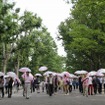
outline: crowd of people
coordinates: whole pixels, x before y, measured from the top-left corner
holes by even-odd
[[[40,93],[41,91],[43,92],[47,92],[45,93],[51,96],[54,94],[61,93],[66,95],[70,94],[73,90],[79,90],[79,91],[83,96],[87,96],[87,98],[89,94],[90,95],[102,94],[102,90],[105,94],[105,77],[103,76],[104,77],[100,76],[89,76],[88,73],[81,75],[78,76],[74,78],[70,78],[72,77],[66,75],[66,74],[62,76],[54,75],[51,73],[49,73],[49,75],[43,77],[43,80],[41,80],[40,76],[38,76],[34,77],[32,81],[31,82],[31,92],[35,92],[35,89],[37,93]],[[103,90],[104,88],[104,92]]]
[[[7,94],[8,98],[11,98],[12,94],[13,87],[14,85],[14,89],[16,87],[17,92],[19,87],[19,83],[16,78],[14,81],[12,77],[5,78],[2,76],[0,76],[0,97],[4,98],[4,95]]]
[[[88,76],[88,74],[83,75],[85,76],[81,76],[78,78],[79,84],[79,91],[88,97],[88,95],[96,95],[98,92],[98,94],[102,94],[102,90],[105,94],[105,77],[97,76]]]
[[[105,94],[105,77],[97,76],[89,76],[87,72],[86,74],[80,75],[76,78],[67,77],[65,74],[63,77],[53,76],[51,73],[49,77],[46,78],[48,78],[46,82],[45,82],[47,86],[45,87],[49,87],[45,89],[48,90],[46,89],[50,90],[48,88],[52,88],[51,90],[53,90],[53,92],[51,91],[52,93],[56,93],[58,91],[62,91],[62,93],[64,93],[66,95],[70,94],[72,91],[73,90],[78,89],[81,94],[82,92],[83,96],[87,96],[87,98],[89,94],[90,95],[102,94],[102,90]]]
[[[24,76],[23,75],[22,79],[20,83],[17,79],[13,79],[13,78],[9,76],[10,77],[5,78],[2,76],[0,76],[0,97],[4,98],[5,94],[7,94],[7,97],[10,99],[13,93],[14,92],[18,92],[21,86],[23,90],[23,96],[27,99],[29,99],[31,93],[34,92],[38,93],[42,92],[46,92],[49,96],[52,96],[54,94],[62,94],[69,95],[72,91],[77,90],[84,96],[88,97],[90,95],[102,94],[102,90],[105,94],[105,77],[99,76],[89,76],[88,73],[81,75],[74,77],[76,78],[70,78],[72,77],[68,76],[65,74],[62,76],[54,75],[51,73],[50,73],[47,75],[42,77],[38,76],[33,76],[33,79],[31,75],[30,77],[30,72],[26,72]],[[15,90],[15,91],[12,90],[16,89]]]

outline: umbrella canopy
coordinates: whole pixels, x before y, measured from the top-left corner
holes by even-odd
[[[17,76],[14,72],[10,71],[11,72],[7,72],[7,75],[13,78],[16,78]]]
[[[70,78],[78,78],[76,75],[72,74],[70,74]]]
[[[67,75],[65,76],[70,77],[70,73],[66,71],[65,71],[61,73],[62,76]]]
[[[104,74],[105,74],[105,69],[102,68],[97,71]]]
[[[45,66],[43,66],[39,68],[39,71],[46,71],[48,68]]]
[[[80,74],[80,70],[76,71],[75,72],[74,74]]]
[[[4,76],[4,73],[2,72],[0,72],[0,76]]]
[[[32,70],[27,67],[23,67],[19,69],[19,72],[24,72],[22,73],[28,72],[32,72],[30,71]]]
[[[74,73],[79,75],[89,73],[85,70],[79,70]]]
[[[47,76],[50,74],[54,74],[53,73],[52,71],[48,71],[46,72],[42,75]]]
[[[11,76],[7,75],[4,75],[4,78],[9,78]]]
[[[58,76],[59,75],[55,72],[52,72],[53,77],[54,76]]]
[[[95,76],[97,72],[96,71],[92,71],[87,74],[90,76]]]
[[[35,76],[43,76],[39,73],[36,73]]]
[[[96,76],[103,77],[105,75],[100,72],[98,72],[97,71]]]

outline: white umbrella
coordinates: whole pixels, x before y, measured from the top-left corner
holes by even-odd
[[[80,74],[78,75],[83,74],[89,73],[85,70],[79,70],[74,73],[76,74]]]
[[[5,78],[11,77],[8,75],[4,75],[4,79]]]
[[[80,74],[81,72],[79,69],[77,72],[76,70],[74,74]]]
[[[73,78],[78,78],[76,75],[72,74],[70,74],[70,77]]]
[[[43,66],[39,68],[39,71],[46,71],[48,68],[45,66]]]
[[[50,74],[54,74],[53,73],[52,71],[48,71],[46,72],[42,75],[47,76]]]
[[[105,74],[105,69],[102,68],[97,71],[100,72],[104,74]]]
[[[0,76],[4,76],[4,73],[2,72],[0,72]]]
[[[81,70],[81,74],[85,74],[88,73],[86,70]]]
[[[13,78],[16,78],[17,76],[14,72],[10,71],[11,72],[7,72],[7,75]]]
[[[64,71],[60,74],[64,76],[65,75],[68,77],[70,77],[70,73],[66,71]]]
[[[23,67],[19,69],[19,72],[24,72],[22,73],[28,72],[32,72],[30,71],[32,70],[27,67]]]
[[[103,77],[105,75],[100,72],[98,72],[97,71],[96,76]]]
[[[52,75],[55,76],[58,74],[56,72],[52,72]]]
[[[36,73],[35,76],[43,76],[39,73]]]
[[[90,76],[95,76],[97,72],[96,71],[92,71],[87,74]]]

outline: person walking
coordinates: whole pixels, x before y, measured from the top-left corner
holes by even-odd
[[[18,92],[20,83],[19,82],[17,78],[14,80],[14,93],[17,92]]]
[[[92,84],[93,79],[90,75],[89,78],[89,82],[88,91],[88,95],[93,95],[93,82]]]
[[[73,92],[72,91],[72,88],[73,78],[69,77],[69,93]]]
[[[92,80],[93,88],[94,92],[92,93],[97,94],[98,89],[98,85],[97,78],[95,75]]]
[[[103,83],[104,95],[105,93],[105,73],[103,79]]]
[[[5,78],[5,84],[4,82],[5,92],[7,95],[8,91],[8,86],[9,78],[7,78],[9,77]]]
[[[13,83],[14,82],[12,77],[9,77],[8,86],[8,98],[11,98],[12,95]]]
[[[64,77],[60,76],[58,82],[58,88],[60,91],[60,93],[63,93],[64,83],[63,78]]]
[[[83,88],[82,81],[82,77],[81,75],[78,79],[79,87],[79,92],[82,93],[83,93]]]
[[[88,97],[88,88],[89,82],[89,78],[86,73],[85,75],[84,73],[84,76],[82,80],[83,90],[83,96],[87,95],[85,96]]]
[[[0,97],[2,97],[3,99],[4,95],[4,88],[3,83],[4,85],[4,79],[2,75],[0,78],[0,91],[1,95],[0,93],[1,96]]]
[[[54,94],[56,94],[58,90],[58,76],[56,74],[53,79],[54,92]]]
[[[40,81],[41,83],[40,78],[39,76],[36,76],[36,81],[35,79],[36,83],[36,89],[37,93],[40,93]]]
[[[103,78],[102,77],[98,77],[99,80],[98,89],[99,94],[102,94],[102,88]]]
[[[69,76],[68,78],[65,74],[63,79],[64,81],[64,89],[65,95],[69,94]]]
[[[73,80],[72,83],[73,88],[75,91],[76,87],[76,78],[71,79]]]
[[[29,98],[31,92],[30,89],[33,78],[32,79],[31,74],[30,76],[28,70],[24,76],[24,79],[25,83],[24,81],[25,85],[25,95],[26,99],[30,99]]]
[[[53,85],[53,77],[52,73],[48,75],[50,76],[48,78],[47,76],[48,88],[48,92],[49,96],[53,96],[52,95],[54,91],[52,90],[54,90]]]

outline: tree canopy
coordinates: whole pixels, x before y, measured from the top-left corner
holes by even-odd
[[[72,9],[70,10],[71,12],[70,17],[68,18],[63,22],[59,25],[59,38],[63,40],[63,42],[65,49],[67,53],[67,60],[66,62],[68,70],[70,70],[74,71],[80,69],[84,69],[89,71],[93,70],[97,70],[100,68],[104,68],[105,66],[105,54],[104,56],[105,50],[105,1],[103,0],[71,0],[71,1],[73,5]]]
[[[1,0],[0,1],[0,70],[1,70],[5,73],[8,71],[13,71],[17,73],[18,75],[18,69],[22,67],[29,67],[32,71],[33,73],[38,72],[38,68],[43,65],[48,67],[49,70],[54,71],[59,71],[63,70],[64,58],[58,55],[57,50],[57,46],[54,40],[51,36],[49,32],[47,30],[46,26],[43,25],[41,17],[37,16],[38,15],[29,11],[23,11],[25,12],[21,15],[19,14],[21,10],[20,8],[14,8],[15,4],[16,3],[9,3],[8,1],[4,2]]]

